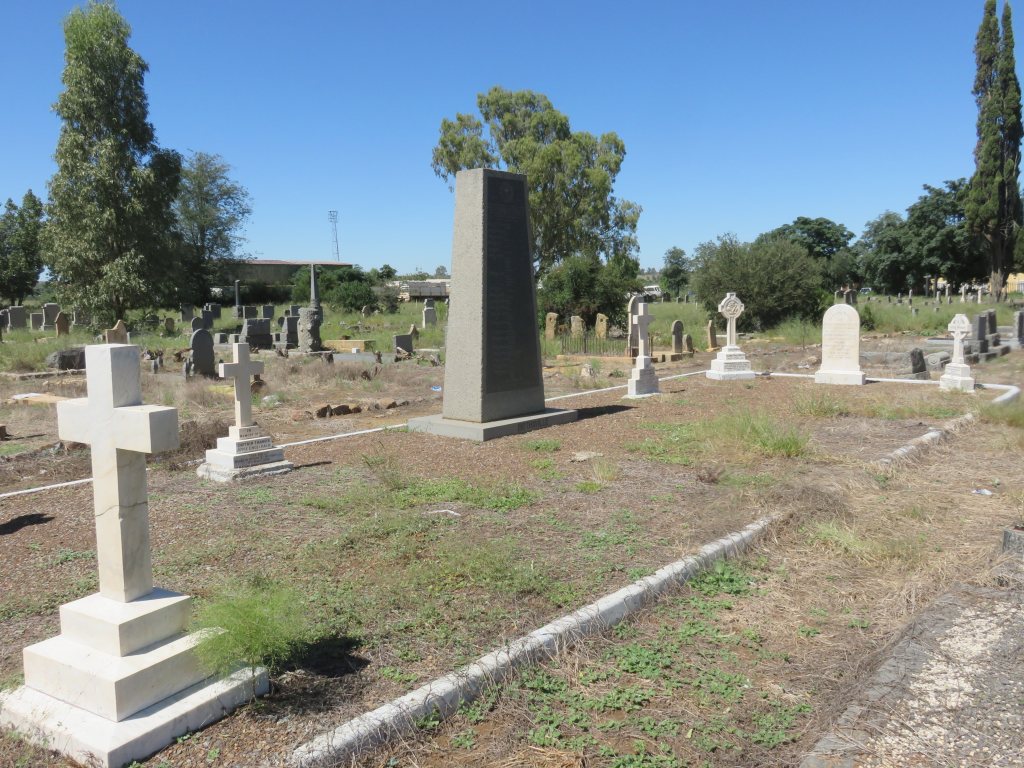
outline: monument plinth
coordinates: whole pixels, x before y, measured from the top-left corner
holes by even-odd
[[[576,420],[576,411],[545,408],[529,223],[528,195],[525,176],[492,170],[476,169],[457,173],[453,247],[451,294],[442,414],[409,420],[409,430],[482,441]]]
[[[839,385],[865,385],[866,377],[860,367],[860,320],[858,311],[848,304],[836,304],[825,312],[823,320],[821,368],[815,374],[815,383]]]
[[[954,341],[952,360],[946,367],[939,381],[941,390],[973,392],[975,388],[975,383],[970,366],[966,362],[964,352],[964,339],[971,334],[971,324],[966,315],[962,314],[957,314],[950,323],[948,327]]]
[[[738,339],[736,327],[736,320],[744,310],[744,306],[735,293],[729,292],[719,305],[718,310],[727,320],[727,344],[719,352],[716,358],[712,361],[710,369],[706,373],[706,377],[715,380],[742,380],[753,379],[755,375],[748,360],[738,345]],[[709,346],[713,339],[713,324],[709,323]]]

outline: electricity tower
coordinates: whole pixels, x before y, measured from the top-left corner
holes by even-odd
[[[328,212],[328,219],[332,226],[333,246],[333,255],[335,260],[340,262],[340,256],[337,231],[338,214],[336,210],[332,210]]]

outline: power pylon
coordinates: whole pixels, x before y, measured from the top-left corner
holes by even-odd
[[[333,255],[336,261],[340,261],[340,256],[337,231],[338,212],[334,210],[328,211],[328,219],[332,226],[333,246]]]

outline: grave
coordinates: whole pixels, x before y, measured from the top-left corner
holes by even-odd
[[[627,385],[627,397],[632,398],[644,397],[659,393],[659,382],[652,362],[649,329],[649,325],[652,319],[649,304],[640,302],[637,306],[637,314],[635,319],[637,327],[637,337],[639,341],[639,349],[631,375]]]
[[[713,319],[708,321],[706,329],[706,333],[707,351],[711,352],[719,350],[716,327]]]
[[[579,316],[574,315],[570,317],[570,332],[573,337],[582,337],[585,332],[585,324],[583,318]]]
[[[203,309],[207,311],[211,312],[214,319],[220,319],[222,312],[222,306],[218,303],[208,303],[204,305]]]
[[[242,307],[242,319],[258,319],[259,315],[259,308],[255,306],[247,305]]]
[[[256,349],[269,349],[273,347],[273,337],[271,331],[271,320],[263,318],[254,318],[243,320],[242,332],[239,335],[238,342],[247,344]]]
[[[323,346],[320,334],[321,321],[317,309],[313,307],[301,307],[298,312],[297,337],[297,348],[300,352],[308,354],[321,351]]]
[[[30,315],[31,329],[35,331],[42,330],[44,323],[44,316],[42,312],[32,313]]]
[[[745,308],[734,292],[729,292],[719,305],[718,310],[727,320],[727,337],[726,346],[720,350],[717,356],[711,363],[711,369],[706,372],[707,378],[717,380],[732,380],[753,379],[755,374],[752,370],[749,362],[738,345],[736,326],[736,321]],[[713,331],[713,324],[709,329]]]
[[[644,296],[631,296],[627,305],[627,321],[628,333],[627,356],[634,359],[639,353],[639,341],[636,335],[638,331],[635,319],[638,313],[638,305],[643,302]]]
[[[595,326],[595,337],[599,339],[608,339],[608,317],[602,313],[598,313],[596,317]]]
[[[17,330],[26,328],[26,311],[24,306],[9,306],[7,310],[7,326],[8,330]]]
[[[318,325],[323,322],[323,313],[320,301],[317,278],[316,264],[310,264],[309,268],[310,272],[310,307],[313,311]]]
[[[275,347],[282,349],[292,349],[298,346],[298,316],[285,315],[277,319],[281,320],[281,332],[275,333],[274,336]]]
[[[191,356],[192,369],[193,373],[213,378],[215,374],[215,362],[213,337],[206,329],[200,328],[193,331],[190,337],[189,345],[192,351]]]
[[[437,315],[434,300],[428,297],[424,302],[424,306],[422,312],[422,325],[424,328],[436,325],[437,321]]]
[[[683,342],[684,330],[684,323],[680,320],[674,320],[670,329],[672,340],[672,351],[669,357],[669,361],[677,361],[682,359],[685,353]]]
[[[284,458],[283,449],[274,446],[272,439],[253,421],[250,376],[263,374],[264,363],[251,360],[248,344],[236,343],[233,347],[233,363],[219,363],[219,375],[223,378],[234,378],[234,397],[235,425],[229,428],[229,436],[217,439],[217,448],[207,450],[205,462],[196,469],[199,477],[220,482],[229,482],[259,475],[282,474],[292,470],[295,466]]]
[[[119,319],[112,328],[105,331],[105,340],[107,344],[128,344],[129,340],[129,335],[126,327],[123,321]]]
[[[1024,347],[1024,311],[1015,311],[1013,317],[1013,327],[1019,347]]]
[[[546,313],[545,324],[545,338],[549,340],[554,339],[557,331],[558,314],[553,312]]]
[[[138,346],[96,345],[86,347],[88,397],[57,403],[59,439],[91,445],[99,592],[60,607],[61,634],[23,649],[25,685],[0,695],[0,724],[84,764],[117,767],[154,753],[181,735],[206,725],[269,688],[265,671],[242,671],[222,680],[208,680],[192,649],[201,637],[185,633],[190,619],[190,597],[154,587],[150,550],[146,469],[146,455],[178,448],[177,411],[173,408],[142,404]]]
[[[193,317],[190,322],[191,331],[195,331],[205,328],[201,317]]]
[[[190,322],[195,318],[194,307],[193,305],[188,305],[182,304],[180,307],[180,313],[179,320],[183,323]]]
[[[213,311],[204,308],[201,312],[202,327],[208,330],[212,330],[214,324],[215,316]]]
[[[448,337],[459,343],[448,343],[441,414],[409,420],[409,430],[482,441],[576,420],[576,411],[546,408],[537,323],[535,286],[530,248],[528,196],[525,176],[486,169],[472,169],[457,173],[453,242],[451,301],[448,322]]]
[[[273,320],[274,316],[275,307],[272,305],[262,305],[261,310],[261,319]]]
[[[242,319],[243,317],[242,306],[240,300],[240,280],[234,280],[234,304],[232,317],[236,319]]]
[[[946,365],[945,370],[939,381],[941,389],[974,392],[975,382],[972,376],[970,366],[966,364],[964,352],[964,339],[971,334],[971,324],[966,315],[958,313],[949,324],[948,329],[953,338],[953,347],[952,360]]]
[[[54,320],[54,325],[57,337],[63,337],[69,335],[70,331],[70,319],[63,311],[59,311]]]
[[[695,350],[692,338],[689,334],[683,334],[683,341],[684,351],[686,354],[693,355]]]
[[[846,304],[837,304],[826,311],[823,317],[821,366],[815,375],[815,382],[820,384],[859,385],[865,384],[866,376],[860,368],[860,321],[859,314],[853,306]]]
[[[406,334],[398,334],[394,335],[393,340],[395,354],[400,357],[408,356],[412,356],[414,352],[413,345],[413,336],[410,332]]]
[[[175,320],[171,317],[164,318],[164,333],[170,335],[174,335],[176,332],[176,324]]]
[[[56,318],[60,310],[59,304],[50,302],[43,305],[43,324],[40,330],[47,332],[55,330],[55,324]]]

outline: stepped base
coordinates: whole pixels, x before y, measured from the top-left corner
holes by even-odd
[[[866,375],[861,371],[826,371],[820,370],[815,373],[815,382],[820,384],[839,385],[864,385],[866,381]]]
[[[749,362],[739,347],[735,346],[726,346],[719,351],[718,355],[711,363],[710,369],[706,373],[707,379],[720,380],[747,380],[756,378]]]
[[[447,437],[453,437],[481,442],[510,435],[520,434],[547,427],[577,421],[578,411],[548,408],[538,413],[514,418],[479,423],[443,418],[441,414],[410,419],[407,427],[410,432],[424,432]]]
[[[638,358],[639,362],[637,366],[633,368],[627,387],[627,397],[633,398],[644,397],[659,393],[659,383],[655,369],[650,363],[650,358],[646,358],[646,365],[643,358]]]
[[[289,461],[277,461],[253,466],[236,468],[220,466],[206,462],[197,467],[197,475],[201,478],[221,482],[228,482],[239,481],[259,476],[284,474],[294,469],[294,464]]]
[[[237,707],[269,690],[266,670],[258,669],[255,676],[246,668],[222,680],[203,681],[165,699],[119,722],[114,722],[24,686],[14,690],[0,693],[0,726],[16,730],[28,740],[45,748],[55,750],[85,765],[96,765],[105,768],[120,768],[134,761],[148,757],[172,743],[177,737],[200,729],[220,719]]]
[[[948,391],[952,391],[973,392],[975,388],[975,380],[971,375],[971,370],[969,366],[965,364],[957,364],[951,363],[946,366],[944,374],[940,377],[939,381],[940,389]]]

